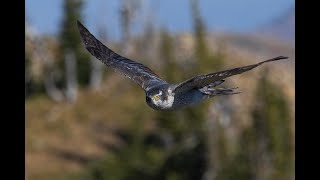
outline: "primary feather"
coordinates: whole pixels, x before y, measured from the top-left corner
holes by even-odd
[[[222,71],[208,74],[200,75],[187,80],[179,84],[174,88],[173,93],[177,93],[190,90],[191,89],[197,88],[198,89],[206,86],[217,81],[219,81],[231,76],[243,73],[259,66],[267,62],[269,62],[283,59],[287,59],[289,57],[279,56],[274,58],[266,60],[256,64],[240,67]]]
[[[227,70],[213,73],[196,76],[178,84],[170,84],[163,80],[155,73],[147,67],[142,64],[122,56],[116,53],[103,44],[97,39],[78,21],[77,22],[81,37],[87,50],[95,57],[115,71],[129,78],[142,87],[145,91],[147,104],[151,107],[158,110],[174,110],[189,106],[200,102],[205,99],[218,95],[225,95],[238,94],[233,90],[236,88],[214,88],[224,82],[225,78],[245,72],[257,67],[265,63],[288,58],[289,57],[280,56],[263,61],[259,63]]]
[[[77,22],[81,37],[84,43],[87,50],[95,57],[105,64],[110,67],[115,71],[129,78],[139,85],[145,90],[151,89],[154,85],[161,83],[167,83],[163,80],[155,73],[147,67],[142,64],[121,56],[110,49],[103,44],[98,40],[78,21]]]

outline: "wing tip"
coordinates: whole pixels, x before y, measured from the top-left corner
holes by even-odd
[[[77,21],[77,25],[81,35],[84,35],[85,32],[89,32],[87,28],[78,20]]]
[[[290,58],[286,56],[277,56],[277,57],[263,61],[257,64],[260,65],[261,65],[261,64],[269,62],[274,61],[285,59],[286,59]]]
[[[84,27],[82,23],[78,20],[77,19],[77,24],[78,28],[83,28]]]
[[[290,57],[284,56],[279,56],[272,59],[276,60],[287,59]]]
[[[86,47],[87,47],[89,41],[93,40],[91,39],[96,39],[86,27],[78,20],[77,21],[77,25],[79,30],[80,36],[82,40]]]

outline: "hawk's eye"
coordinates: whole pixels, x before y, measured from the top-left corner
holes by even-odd
[[[155,97],[154,95],[154,99],[157,101],[160,100],[160,95],[156,95]]]

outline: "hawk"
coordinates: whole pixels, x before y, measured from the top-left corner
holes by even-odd
[[[118,54],[100,42],[95,36],[91,34],[87,28],[82,25],[78,20],[77,22],[81,37],[86,49],[95,57],[107,66],[119,73],[129,78],[140,86],[145,92],[147,105],[156,110],[176,110],[196,104],[206,99],[211,98],[217,95],[228,95],[240,93],[233,90],[237,88],[214,88],[223,83],[225,78],[245,72],[257,67],[265,63],[289,58],[288,57],[280,56],[263,61],[259,63],[241,67],[231,69],[213,73],[200,75],[191,78],[180,83],[173,84],[169,83],[162,79],[154,72],[144,65],[135,61],[129,59]]]

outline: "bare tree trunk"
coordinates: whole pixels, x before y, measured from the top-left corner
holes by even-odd
[[[215,179],[221,169],[224,165],[223,163],[227,160],[228,156],[227,152],[227,145],[226,141],[227,141],[225,132],[230,120],[229,114],[232,114],[232,109],[230,109],[231,105],[229,101],[225,100],[218,99],[209,106],[209,116],[206,122],[208,146],[208,168],[203,179],[204,180],[211,180]]]
[[[131,40],[131,29],[134,18],[135,19],[137,12],[139,9],[141,5],[141,0],[123,0],[122,2],[122,6],[120,10],[120,17],[122,32],[122,46],[123,52],[121,53],[127,54],[129,49],[129,45]]]
[[[133,14],[132,8],[130,6],[130,1],[126,0],[123,0],[122,2],[122,6],[120,10],[121,25],[122,31],[122,38],[121,43],[122,49],[122,53],[126,54],[128,51],[128,46],[130,39],[130,32]]]
[[[90,83],[90,88],[94,90],[100,90],[101,86],[102,77],[103,73],[103,68],[102,70],[103,64],[95,58],[93,57],[91,57],[91,66]]]
[[[63,95],[60,90],[56,87],[54,79],[55,73],[54,74],[54,69],[52,63],[53,62],[48,62],[46,69],[45,67],[46,73],[44,79],[44,86],[48,96],[55,101],[59,102],[63,100]],[[47,61],[51,61],[53,60],[49,60]]]
[[[64,97],[63,96],[62,92],[57,88],[54,80],[55,74],[55,69],[53,63],[53,58],[49,52],[45,50],[44,46],[43,44],[39,42],[36,49],[37,49],[38,53],[41,57],[41,58],[44,62],[45,66],[44,79],[44,85],[47,95],[53,100],[58,102],[62,101]]]
[[[67,51],[67,52],[65,55],[66,81],[66,97],[69,102],[75,102],[77,97],[77,80],[76,61],[74,52],[70,51]]]
[[[29,74],[28,70],[25,70],[25,99],[29,94],[29,84],[31,80],[31,78]]]
[[[211,113],[209,113],[209,116],[206,121],[206,126],[208,149],[207,160],[208,158],[208,166],[206,171],[203,177],[203,180],[214,180],[217,174],[217,170],[219,166],[218,162],[216,161],[217,153],[215,148],[214,148],[217,144],[216,145],[217,140],[216,139],[216,135],[215,131],[217,127],[216,126],[218,115],[216,112],[217,111],[211,111]]]

